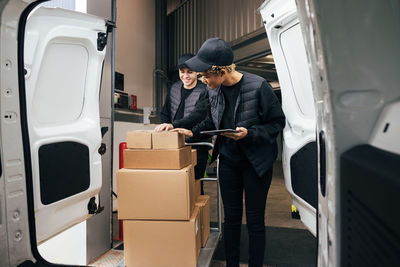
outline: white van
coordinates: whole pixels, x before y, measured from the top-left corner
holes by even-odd
[[[283,156],[285,183],[303,222],[318,239],[318,266],[395,266],[400,264],[400,214],[397,210],[397,195],[400,190],[400,99],[400,21],[400,2],[367,0],[361,1],[316,1],[272,0],[264,3],[260,8],[274,57],[282,92],[282,105],[287,118],[287,125],[283,133]],[[40,9],[30,15],[30,11],[41,1],[16,0],[2,0],[0,4],[1,19],[0,62],[1,101],[0,144],[0,266],[47,265],[38,252],[37,244],[102,210],[98,195],[102,185],[101,156],[105,151],[103,146],[98,97],[108,29],[112,26],[104,18],[58,9]]]
[[[397,210],[397,195],[400,189],[400,94],[399,86],[400,75],[400,3],[392,1],[321,1],[267,0],[260,8],[273,55],[281,88],[283,109],[287,118],[287,124],[283,132],[283,164],[286,187],[290,194],[303,222],[318,239],[318,266],[398,266],[400,262],[400,243],[399,214]]]

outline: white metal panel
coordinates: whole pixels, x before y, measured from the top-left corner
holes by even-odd
[[[281,89],[282,99],[282,108],[286,117],[286,125],[283,131],[283,146],[282,161],[286,188],[290,194],[303,222],[314,235],[316,234],[316,224],[315,209],[308,203],[293,191],[291,173],[291,160],[292,156],[308,143],[314,142],[316,137],[315,130],[315,119],[314,102],[308,65],[305,48],[300,28],[296,14],[296,6],[294,0],[283,1],[273,0],[263,5],[260,9],[261,14],[265,22],[265,26],[273,56]]]
[[[43,56],[42,66],[38,75],[37,83],[31,103],[45,103],[40,105],[31,105],[33,123],[41,125],[49,125],[67,122],[71,122],[79,119],[83,108],[85,92],[85,86],[89,55],[86,47],[73,42],[69,44],[67,40],[55,38],[49,43]]]
[[[350,238],[341,234],[347,230],[341,228],[342,213],[341,202],[347,190],[342,187],[341,166],[341,157],[343,153],[361,144],[370,144],[386,149],[387,144],[378,143],[378,131],[384,131],[383,120],[393,121],[392,111],[396,110],[394,103],[400,98],[399,83],[400,56],[399,13],[399,1],[376,1],[372,0],[354,1],[333,1],[325,0],[319,1],[308,0],[296,2],[303,32],[311,68],[313,92],[317,102],[317,130],[326,132],[326,196],[319,195],[319,249],[318,262],[320,266],[342,266],[350,255],[340,255],[349,248],[341,248],[342,240]],[[397,148],[399,132],[397,127],[392,128],[387,129],[388,142]],[[374,188],[370,188],[371,197],[375,195]],[[364,258],[360,253],[352,258]],[[373,245],[380,244],[374,241]]]
[[[42,241],[78,222],[88,218],[87,202],[100,191],[102,180],[101,155],[97,152],[101,142],[99,107],[99,93],[103,59],[106,51],[97,51],[97,40],[98,32],[106,32],[105,20],[77,12],[59,9],[49,9],[41,7],[34,12],[28,19],[26,31],[25,52],[30,60],[24,63],[27,70],[26,82],[28,125],[29,129],[34,181],[34,191],[37,233],[38,242]],[[89,150],[90,174],[90,185],[87,190],[51,204],[45,205],[41,202],[38,151],[42,145],[65,141],[73,141],[87,146]]]
[[[400,110],[400,101],[397,101],[386,106],[382,112],[372,133],[369,143],[374,146],[393,153],[396,154],[400,154],[400,122],[399,118]]]
[[[281,45],[290,75],[293,92],[298,106],[304,117],[314,120],[315,116],[314,99],[312,94],[312,90],[310,77],[305,48],[304,45],[294,46],[297,44],[302,44],[304,43],[299,23],[292,27],[282,33],[280,37],[281,39]],[[297,64],[301,61],[302,65]]]
[[[60,264],[83,265],[87,265],[86,258],[86,248],[87,244],[86,237],[86,221],[84,221],[68,229],[44,242],[38,246],[38,250],[42,257],[48,261],[52,263]]]
[[[5,266],[15,266],[26,260],[33,258],[30,246],[30,241],[28,215],[28,204],[26,190],[25,169],[22,136],[21,116],[19,102],[18,71],[18,60],[17,55],[18,41],[17,37],[18,31],[18,22],[21,14],[29,3],[19,0],[13,1],[3,1],[0,3],[1,17],[1,27],[0,60],[1,64],[0,73],[0,82],[1,86],[0,103],[1,120],[0,121],[1,155],[3,175],[0,179],[0,196],[2,219],[0,230],[0,252],[1,264]]]

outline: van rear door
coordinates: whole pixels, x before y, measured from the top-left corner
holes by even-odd
[[[398,197],[400,190],[400,92],[399,88],[400,80],[400,33],[400,1],[347,1],[343,0],[331,1],[314,1],[296,1],[298,12],[311,69],[313,90],[316,103],[320,161],[318,224],[319,245],[318,254],[318,266],[400,266],[400,236],[398,204]]]
[[[286,187],[292,198],[293,203],[299,213],[300,217],[303,222],[314,235],[316,234],[316,220],[315,213],[317,206],[317,151],[315,122],[315,112],[309,68],[301,30],[296,12],[296,5],[294,0],[282,1],[271,0],[264,3],[260,8],[276,67],[282,94],[282,107],[286,116],[286,126],[283,131],[283,148],[282,159],[285,182]]]
[[[101,155],[105,152],[101,144],[102,138],[99,109],[101,77],[107,42],[107,23],[105,19],[82,13],[61,9],[35,7],[40,1],[10,0],[1,3],[1,37],[0,54],[2,65],[0,70],[1,90],[1,115],[0,140],[1,159],[0,194],[0,258],[3,266],[15,266],[27,261],[44,262],[38,252],[37,245],[78,223],[101,211],[101,203],[98,197],[102,181]]]
[[[75,224],[85,220],[97,211],[98,199],[97,195],[100,191],[102,178],[101,155],[101,137],[99,106],[99,94],[103,61],[105,55],[106,25],[104,19],[82,13],[61,9],[39,7],[29,17],[26,24],[24,48],[25,86],[26,111],[31,159],[37,240],[41,242]]]

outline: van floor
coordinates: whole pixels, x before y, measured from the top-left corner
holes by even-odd
[[[265,220],[266,224],[266,250],[264,266],[273,267],[300,267],[316,266],[316,239],[298,219],[292,219],[291,214],[291,198],[285,187],[281,161],[277,161],[274,165],[272,182],[269,191],[267,200]],[[123,250],[112,249],[95,261],[90,264],[92,266],[123,266]],[[206,182],[204,185],[205,194],[210,195],[210,218],[212,222],[217,222],[217,206],[216,202],[217,196],[217,188],[215,182]],[[248,267],[247,263],[248,255],[247,251],[248,245],[248,241],[245,216],[243,216],[242,227],[242,248],[240,260],[240,267]],[[215,251],[210,267],[225,267],[223,244],[223,238]],[[114,224],[113,230],[114,236],[118,236],[118,221],[114,213]],[[116,241],[114,248],[121,244]]]

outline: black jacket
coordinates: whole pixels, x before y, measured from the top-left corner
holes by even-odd
[[[278,100],[269,84],[262,78],[256,75],[242,71],[243,75],[241,89],[235,105],[234,120],[236,127],[243,127],[247,129],[248,133],[246,137],[237,141],[240,149],[245,155],[260,177],[264,175],[271,167],[277,156],[277,147],[276,138],[279,133],[285,126],[285,117]],[[215,89],[209,89],[209,109],[208,116],[192,130],[195,136],[200,135],[200,130],[219,129],[224,111],[225,105],[224,97],[219,87]],[[218,154],[218,145],[220,137],[217,137],[215,148],[213,152],[213,160]]]
[[[162,123],[170,123],[176,128],[183,128],[191,130],[193,127],[206,118],[208,109],[208,92],[205,85],[198,80],[196,86],[192,90],[191,94],[185,99],[184,118],[177,120],[174,118],[179,107],[182,103],[181,94],[181,89],[183,85],[182,81],[178,81],[173,84],[169,90],[163,107],[160,114],[160,118]],[[199,136],[196,138],[187,139],[187,142],[203,142],[210,141],[210,136]]]

